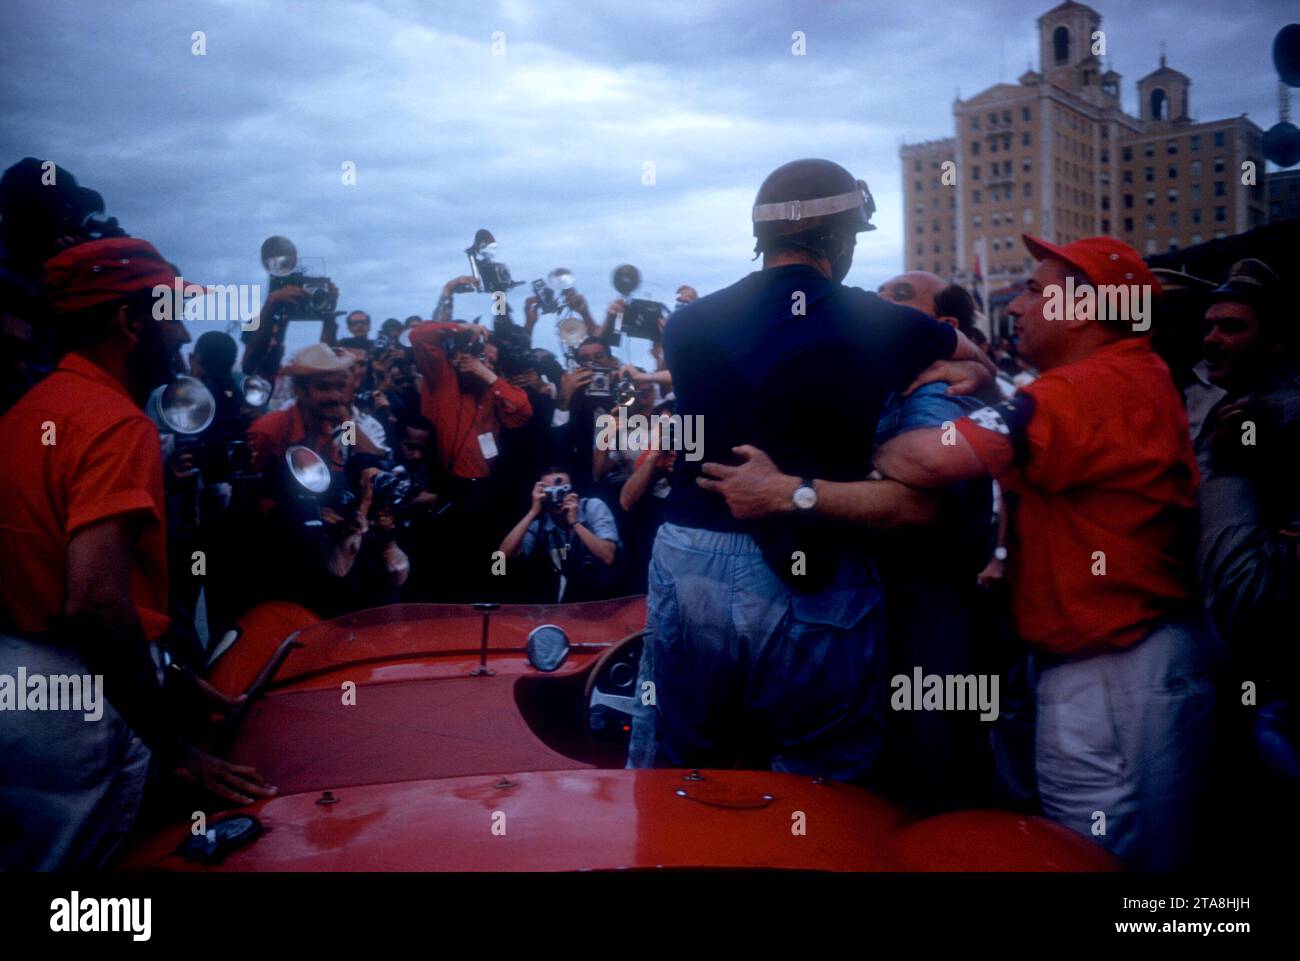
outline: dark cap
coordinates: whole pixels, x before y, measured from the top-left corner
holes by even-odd
[[[1226,281],[1209,294],[1213,302],[1235,302],[1253,306],[1262,306],[1270,303],[1281,292],[1282,280],[1268,265],[1257,259],[1247,258],[1233,264]]]

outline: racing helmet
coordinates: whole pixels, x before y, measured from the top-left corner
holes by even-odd
[[[876,229],[869,221],[876,208],[867,184],[836,163],[823,159],[801,159],[786,164],[771,172],[759,188],[752,211],[753,233],[756,239],[756,252],[762,251],[768,241],[780,238],[811,240]]]

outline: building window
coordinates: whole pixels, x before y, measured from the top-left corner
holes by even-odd
[[[1144,222],[1144,226],[1147,231],[1151,231],[1155,229],[1155,219],[1154,215],[1146,215]]]
[[[1106,235],[1110,233],[1110,221],[1107,219],[1103,219],[1101,222],[1101,234]]]
[[[924,224],[918,223],[916,227],[916,232],[919,236],[924,233]]]
[[[1195,134],[1190,137],[1190,150],[1197,153],[1200,149],[1201,143],[1201,138],[1199,134]]]
[[[980,149],[980,143],[977,141],[971,141],[971,156],[978,156]]]
[[[979,117],[972,115],[970,118],[970,129],[974,131],[980,130],[980,126]]]
[[[1011,112],[1007,110],[1003,111],[1002,118],[1002,122],[1008,125],[1012,123],[1012,119]]]
[[[1223,157],[1216,157],[1214,160],[1214,167],[1213,169],[1215,174],[1223,173],[1225,169],[1225,162]]]
[[[990,112],[988,115],[988,122],[990,127],[995,127],[998,122],[998,116],[996,112]]]
[[[914,172],[920,172],[922,168],[922,162],[918,159],[914,161]]]
[[[1025,173],[1029,173],[1032,168],[1032,161],[1028,158],[1022,158],[1022,171]]]
[[[972,180],[980,180],[980,169],[979,165],[974,165],[972,168]]]
[[[1179,226],[1179,217],[1177,211],[1173,211],[1168,214],[1168,227],[1172,229],[1177,229]]]
[[[1178,190],[1172,188],[1168,190],[1167,198],[1169,203],[1173,204],[1177,203],[1178,197]]]
[[[1109,195],[1103,195],[1101,199],[1101,209],[1105,211],[1110,209],[1110,200]]]
[[[1214,146],[1221,147],[1225,145],[1225,135],[1224,131],[1215,131],[1213,135],[1214,141]]]
[[[1032,208],[1027,207],[1023,209],[1022,218],[1024,224],[1031,224],[1033,219],[1033,213]]]
[[[918,244],[916,248],[916,253],[918,256],[923,254],[924,247],[923,244]]]
[[[1145,245],[1145,253],[1149,255],[1156,253],[1156,242],[1154,238],[1147,238]]]
[[[1198,183],[1191,186],[1191,199],[1196,200],[1202,199],[1202,186]]]
[[[1191,177],[1200,177],[1202,172],[1201,163],[1199,160],[1191,161],[1189,173]]]
[[[1031,136],[1030,132],[1026,131],[1022,132],[1021,139],[1022,146],[1030,146],[1031,142]]]
[[[1144,179],[1148,182],[1153,182],[1155,178],[1154,173],[1154,168],[1149,166],[1144,168]]]
[[[991,137],[989,146],[990,148],[990,152],[994,153],[998,152],[998,139],[995,137]]]
[[[1177,165],[1169,165],[1167,169],[1167,179],[1177,179]]]
[[[1214,183],[1214,196],[1221,197],[1226,195],[1226,182],[1221,180],[1216,180]]]
[[[1198,233],[1199,234],[1193,234],[1191,240],[1191,245],[1199,245],[1202,241],[1202,235]]]
[[[1227,236],[1225,231],[1216,231],[1214,235],[1214,239],[1222,239]]]
[[[1165,120],[1169,119],[1168,110],[1168,99],[1163,89],[1157,88],[1150,94],[1150,115],[1153,120]]]
[[[1124,169],[1122,176],[1122,182],[1125,184],[1133,184],[1133,175],[1131,169]]]
[[[1214,209],[1214,220],[1219,223],[1226,222],[1226,207],[1222,206],[1216,206]]]
[[[915,192],[923,192],[923,181],[917,179],[914,184]]]
[[[980,215],[974,215],[972,218],[972,228],[978,228],[982,226],[982,219]]]
[[[1178,250],[1179,246],[1177,238],[1170,238],[1168,248],[1170,251],[1174,251]]]
[[[1202,211],[1199,209],[1193,209],[1191,212],[1191,223],[1194,225],[1200,225],[1202,222]]]
[[[1130,192],[1123,195],[1123,204],[1126,209],[1132,209],[1134,197]]]
[[[1109,163],[1109,151],[1105,149],[1101,150],[1099,159],[1101,163]]]
[[[1144,148],[1144,158],[1152,158],[1154,155],[1154,147],[1148,143]]]
[[[1001,243],[1000,238],[994,238],[992,241],[992,250],[996,252],[1001,249]]]
[[[1133,156],[1131,147],[1124,147],[1122,150],[1122,160],[1126,162],[1131,161]]]
[[[1178,153],[1177,142],[1174,140],[1167,140],[1167,155],[1175,155]]]
[[[1052,34],[1054,63],[1059,65],[1067,63],[1069,59],[1070,36],[1069,31],[1065,26],[1058,26]]]
[[[972,205],[979,205],[981,202],[981,195],[979,190],[975,190],[972,194]]]
[[[1145,195],[1146,206],[1154,206],[1155,198],[1155,193],[1151,191],[1147,191]]]
[[[1131,234],[1134,229],[1134,222],[1132,217],[1128,217],[1123,220],[1124,226],[1124,231]]]
[[[1023,184],[1023,194],[1024,198],[1028,198],[1032,197],[1032,184],[1027,182]]]
[[[1021,107],[1021,120],[1026,123],[1030,122],[1031,117],[1030,108],[1026,107]]]
[[[924,212],[924,203],[917,203],[915,206],[915,213],[919,215]]]

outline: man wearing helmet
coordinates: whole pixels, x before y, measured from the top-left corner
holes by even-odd
[[[635,720],[629,765],[757,766],[853,781],[867,781],[879,753],[886,688],[882,592],[861,538],[849,545],[819,517],[811,482],[800,483],[783,515],[754,520],[734,518],[695,460],[680,460],[650,566],[647,630],[639,687],[642,712]],[[674,312],[663,333],[666,365],[672,372],[679,415],[701,418],[704,461],[737,463],[749,445],[764,449],[785,472],[801,478],[865,479],[871,471],[870,439],[888,393],[903,390],[925,369],[940,359],[970,362],[979,381],[992,382],[992,365],[960,333],[916,311],[842,283],[851,265],[857,233],[869,229],[874,204],[865,184],[829,160],[802,160],[783,165],[762,183],[752,212],[757,253],[763,254],[763,269]]]

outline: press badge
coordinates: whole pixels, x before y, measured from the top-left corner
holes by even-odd
[[[491,432],[484,432],[478,436],[478,442],[483,456],[485,460],[490,460],[498,455],[498,451],[494,437]]]

